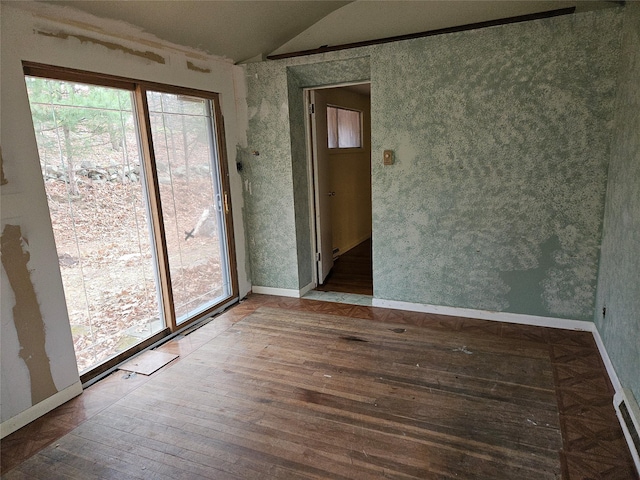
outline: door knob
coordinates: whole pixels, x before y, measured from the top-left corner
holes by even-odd
[[[334,190],[333,192],[329,192],[328,195],[329,196],[335,196],[336,194]]]

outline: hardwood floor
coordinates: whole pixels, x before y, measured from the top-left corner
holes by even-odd
[[[372,243],[370,238],[337,258],[331,271],[324,284],[317,287],[315,290],[331,292],[340,292],[367,295],[373,295],[372,254]]]
[[[632,479],[637,477],[612,406],[612,390],[591,333],[561,330],[291,298],[251,295],[248,299],[187,336],[164,345],[160,350],[180,354],[179,358],[151,376],[126,377],[121,371],[87,389],[81,396],[2,440],[2,472],[5,479],[34,478],[415,478],[534,479],[555,478]]]

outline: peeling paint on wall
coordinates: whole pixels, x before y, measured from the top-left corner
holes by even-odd
[[[203,68],[199,67],[192,62],[191,61],[187,61],[187,67],[188,69],[196,72],[205,73],[211,73],[211,69],[207,68]]]
[[[22,235],[20,226],[7,224],[0,237],[2,252],[1,258],[4,269],[15,296],[15,305],[13,309],[13,319],[20,346],[20,356],[24,361],[29,371],[30,379],[32,404],[34,405],[50,397],[58,392],[52,377],[50,361],[45,348],[46,335],[44,322],[34,287],[31,280],[28,265],[30,254],[24,247],[27,243]]]
[[[75,34],[60,32],[56,33],[37,30],[36,33],[43,36],[56,38],[66,40],[70,38],[76,38],[82,43],[90,43],[106,47],[111,50],[121,51],[127,54],[140,57],[160,64],[166,64],[165,58],[160,55],[150,51],[143,51],[137,50],[112,42],[92,38],[85,35]]]

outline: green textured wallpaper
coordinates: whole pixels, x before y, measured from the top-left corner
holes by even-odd
[[[287,77],[285,68],[275,63],[263,63],[247,65],[248,103],[248,147],[239,158],[243,166],[242,174],[245,205],[245,222],[248,250],[251,262],[251,280],[253,285],[290,289],[299,289],[295,215],[294,208],[293,175],[291,166],[290,135],[288,111]],[[251,155],[254,150],[260,155]]]
[[[363,63],[370,69],[372,96],[372,171],[374,291],[375,298],[557,317],[591,320],[593,313],[619,55],[621,16],[619,8],[401,42],[310,57],[246,65],[249,117],[248,148],[262,151],[243,174],[253,285],[294,288],[306,285],[312,259],[308,234],[309,219],[301,87],[367,79]],[[382,150],[395,150],[396,165],[383,167]]]
[[[318,56],[318,63],[304,64],[304,60],[250,64],[245,67],[248,93],[249,126],[247,132],[248,150],[260,152],[260,156],[242,155],[245,209],[252,281],[253,285],[299,290],[313,281],[312,262],[314,252],[311,248],[309,190],[305,125],[306,110],[304,104],[303,88],[346,82],[369,80],[369,57],[357,57],[341,60],[341,56],[352,57],[351,53],[330,56],[331,61],[321,61],[325,56]]]
[[[616,108],[615,133],[613,138],[606,206],[595,319],[600,334],[622,384],[633,391],[636,399],[640,401],[640,181],[640,4],[630,2],[625,10],[619,89]],[[606,317],[601,314],[606,306]]]
[[[575,15],[381,46],[372,57],[373,188],[374,294],[377,298],[546,316],[590,320],[593,311],[615,91],[619,42],[619,16],[611,12]],[[395,150],[397,164],[386,168],[378,160],[383,149]]]
[[[290,137],[293,180],[294,204],[296,227],[297,258],[298,272],[298,287],[302,288],[312,281],[312,264],[308,260],[313,253],[311,245],[311,234],[309,220],[309,192],[308,170],[306,162],[294,160],[306,157],[304,117],[302,122],[296,121],[298,117],[295,112],[304,112],[304,104],[303,97],[300,93],[302,87],[299,78],[288,69],[287,74],[288,86]]]

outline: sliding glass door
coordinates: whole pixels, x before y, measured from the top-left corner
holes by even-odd
[[[82,372],[162,330],[166,326],[157,295],[154,255],[150,235],[144,175],[140,168],[140,153],[131,91],[44,78],[27,77],[26,81],[45,185],[76,353],[78,368]]]
[[[61,69],[30,64],[25,66],[26,80],[42,170],[56,244],[79,370],[90,377],[160,338],[209,313],[222,303],[237,295],[232,243],[232,227],[218,98],[216,94]]]
[[[228,295],[230,290],[230,277],[226,266],[225,227],[223,219],[224,197],[221,188],[219,169],[213,167],[219,163],[214,128],[213,106],[210,100],[196,97],[151,91],[147,91],[147,99],[164,226],[176,320],[179,324]]]

